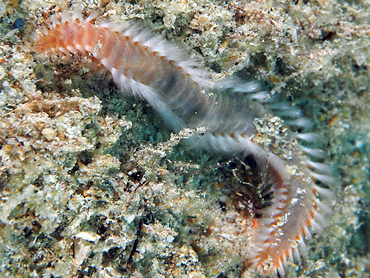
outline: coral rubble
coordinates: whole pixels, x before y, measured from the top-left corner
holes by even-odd
[[[253,230],[254,199],[251,190],[237,181],[241,174],[250,175],[230,170],[235,162],[223,161],[184,149],[181,140],[196,130],[173,135],[163,128],[159,117],[143,103],[123,98],[109,82],[89,71],[77,57],[68,58],[78,66],[72,71],[64,56],[46,60],[35,55],[29,40],[35,24],[42,24],[52,13],[75,6],[78,1],[58,2],[29,0],[20,1],[0,2],[0,78],[1,82],[0,105],[0,272],[7,277],[73,277],[77,276],[100,277],[185,277],[254,277],[248,268],[247,257]],[[271,0],[222,2],[206,0],[148,1],[84,1],[86,12],[96,9],[116,21],[137,20],[168,39],[187,47],[193,56],[202,58],[215,79],[235,72],[243,78],[258,79],[276,94],[288,94],[314,124],[310,131],[319,133],[322,139],[314,143],[328,153],[323,162],[331,164],[336,182],[331,189],[338,194],[324,234],[309,245],[310,251],[300,269],[292,263],[287,277],[362,277],[369,274],[369,246],[366,242],[369,199],[369,136],[370,132],[369,95],[370,42],[369,1],[330,0],[280,2]],[[261,119],[255,123],[260,128],[262,144],[272,144],[283,155],[288,155],[291,142],[285,141],[282,133],[271,137],[280,122],[278,118],[274,121]],[[16,19],[23,19],[24,28],[15,28]],[[248,184],[258,185],[258,177],[248,178]]]

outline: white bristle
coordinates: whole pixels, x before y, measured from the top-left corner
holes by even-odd
[[[318,163],[308,160],[307,159],[307,163],[318,171],[322,173],[325,173],[330,174],[331,170],[331,167],[327,165],[322,163]]]
[[[89,16],[84,20],[87,22],[89,22],[96,19],[99,15],[99,12],[95,10],[91,12]]]
[[[326,175],[318,174],[314,172],[310,171],[311,176],[320,181],[324,183],[330,185],[328,184],[333,184],[335,181],[335,179],[330,176]]]
[[[287,124],[292,126],[303,127],[308,127],[312,125],[312,121],[306,118],[305,118],[301,117],[303,118],[298,118],[294,120],[286,121]]]
[[[315,142],[319,140],[320,136],[316,133],[300,133],[295,135],[296,138],[301,139],[307,142]]]
[[[70,12],[66,10],[63,10],[61,16],[62,19],[61,20],[62,24],[65,24],[70,18]]]
[[[304,147],[300,145],[301,146],[299,146],[302,151],[308,154],[313,156],[314,157],[321,159],[325,158],[325,152],[319,149],[313,149],[305,147]]]

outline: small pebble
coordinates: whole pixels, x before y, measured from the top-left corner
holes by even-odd
[[[24,21],[21,19],[19,18],[15,21],[14,26],[16,29],[22,29],[24,26]]]
[[[51,141],[55,139],[56,133],[54,129],[50,128],[46,128],[42,130],[42,133],[48,141]]]

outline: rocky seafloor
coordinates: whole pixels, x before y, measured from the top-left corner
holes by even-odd
[[[248,188],[236,186],[231,163],[216,156],[190,149],[180,141],[197,131],[187,130],[171,135],[160,117],[143,102],[123,96],[112,83],[95,74],[79,59],[59,55],[47,58],[34,53],[31,40],[32,33],[46,22],[51,14],[82,4],[84,13],[98,9],[102,18],[117,22],[131,20],[151,29],[168,40],[180,45],[193,56],[200,59],[215,80],[235,74],[250,80],[256,80],[276,94],[288,94],[313,125],[308,131],[318,133],[320,138],[310,146],[322,148],[327,154],[323,162],[331,166],[335,182],[329,186],[337,198],[323,201],[333,208],[323,234],[308,242],[308,254],[300,265],[290,264],[287,277],[370,277],[369,205],[370,97],[369,82],[370,52],[370,1],[288,1],[186,1],[55,1],[9,0],[0,2],[0,110],[0,277],[256,277],[247,262],[253,228],[251,197],[247,198]],[[271,128],[262,137],[279,139]]]

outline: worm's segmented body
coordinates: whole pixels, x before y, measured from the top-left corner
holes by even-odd
[[[284,274],[284,267],[287,261],[300,258],[298,246],[305,250],[304,237],[310,237],[309,227],[319,228],[315,221],[322,218],[319,213],[320,202],[316,196],[316,192],[327,193],[311,181],[311,177],[323,180],[329,180],[328,176],[312,173],[306,168],[300,171],[300,175],[294,174],[297,165],[304,161],[319,169],[320,165],[296,156],[289,160],[284,160],[276,155],[266,152],[251,140],[256,131],[254,121],[256,117],[262,117],[266,112],[258,100],[265,97],[267,93],[257,93],[258,86],[254,83],[246,83],[238,84],[234,81],[215,86],[203,71],[198,68],[195,61],[182,59],[178,53],[182,51],[135,25],[125,25],[118,27],[114,24],[104,23],[97,25],[92,23],[96,15],[91,15],[86,19],[82,19],[81,14],[75,11],[71,18],[68,12],[64,12],[60,21],[56,17],[52,18],[48,28],[44,28],[36,39],[35,50],[39,53],[61,52],[66,53],[76,53],[93,56],[112,76],[114,81],[124,93],[129,92],[144,99],[160,113],[176,133],[186,127],[196,127],[205,126],[209,129],[203,137],[193,138],[203,148],[232,156],[236,155],[242,158],[252,154],[260,170],[266,174],[265,183],[270,184],[274,196],[272,205],[261,210],[262,218],[258,220],[258,228],[255,245],[250,255],[251,264],[259,274],[268,275]],[[219,93],[227,90],[227,94]]]

